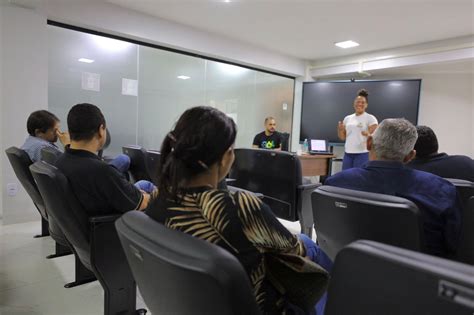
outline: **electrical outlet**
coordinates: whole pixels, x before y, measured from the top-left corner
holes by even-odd
[[[287,110],[288,108],[288,107],[287,103],[283,103],[282,106],[283,110]]]
[[[17,195],[18,191],[18,184],[16,183],[8,183],[7,186],[7,192],[8,196],[12,196],[12,197]]]

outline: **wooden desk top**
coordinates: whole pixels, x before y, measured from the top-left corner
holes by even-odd
[[[327,159],[334,158],[337,156],[335,155],[318,155],[304,154],[300,154],[302,155],[297,155],[299,159]]]

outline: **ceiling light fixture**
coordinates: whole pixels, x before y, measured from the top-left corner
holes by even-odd
[[[394,55],[388,55],[384,56],[381,56],[373,58],[376,60],[380,60],[387,59],[395,57]]]
[[[95,60],[85,58],[81,58],[77,60],[80,62],[87,63],[93,63],[94,61]]]
[[[125,41],[110,38],[96,35],[91,35],[92,40],[96,43],[96,45],[102,49],[103,50],[110,52],[119,52],[127,50],[130,47],[134,45],[130,43]]]
[[[191,78],[189,76],[181,75],[177,77],[179,79],[186,80]]]
[[[343,48],[345,49],[359,46],[359,42],[358,44],[357,42],[350,40],[346,41],[340,42],[335,43],[335,45],[341,48]]]

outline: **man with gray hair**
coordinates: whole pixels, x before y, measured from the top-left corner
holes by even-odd
[[[367,146],[369,153],[369,161],[364,168],[352,168],[336,174],[325,181],[325,185],[376,193],[391,195],[405,198],[415,203],[422,213],[424,228],[426,253],[447,258],[455,252],[458,244],[461,222],[461,209],[455,187],[451,183],[436,175],[412,169],[404,166],[417,155],[414,149],[417,138],[417,131],[414,125],[404,119],[385,119],[378,127],[373,135],[368,137]]]

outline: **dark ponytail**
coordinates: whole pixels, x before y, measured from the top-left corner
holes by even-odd
[[[368,103],[368,98],[369,94],[367,90],[365,89],[361,89],[357,92],[357,96],[360,96],[365,98],[367,103]]]
[[[205,106],[199,106],[187,110],[182,114],[175,126],[174,130],[170,131],[165,138],[162,144],[161,150],[159,187],[160,195],[177,200],[184,181],[208,170],[212,165],[221,160],[226,151],[234,144],[237,132],[235,122],[224,113],[214,108]]]

